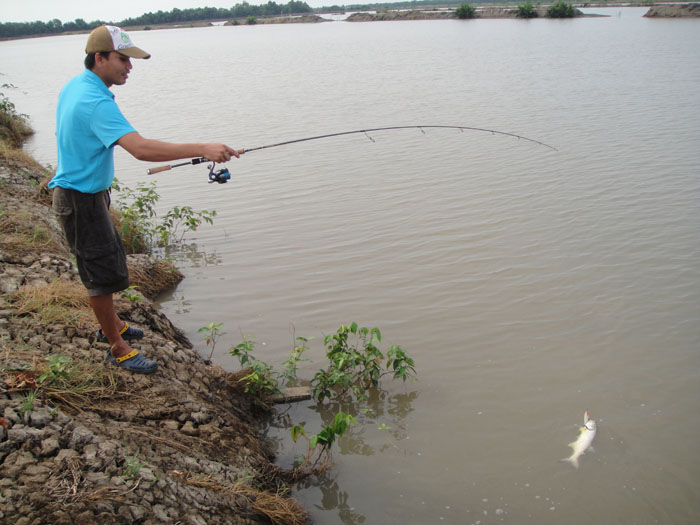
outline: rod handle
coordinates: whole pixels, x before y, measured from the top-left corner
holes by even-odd
[[[166,165],[164,166],[157,167],[155,168],[151,168],[147,170],[147,175],[151,175],[165,171],[171,170],[171,166],[170,165]]]
[[[240,155],[245,154],[243,153],[247,153],[246,152],[245,148],[240,148],[242,149],[238,149],[237,152]]]

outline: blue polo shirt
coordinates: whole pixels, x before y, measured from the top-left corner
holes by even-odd
[[[56,135],[58,151],[58,165],[56,174],[49,184],[50,189],[58,186],[79,191],[83,193],[97,193],[110,187],[114,176],[113,148],[116,142],[123,136],[135,130],[122,114],[114,100],[114,95],[99,77],[86,68],[82,73],[69,81],[59,95],[56,118],[57,126]]]

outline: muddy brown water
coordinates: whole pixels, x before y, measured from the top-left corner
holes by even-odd
[[[385,392],[371,399],[368,408],[349,406],[359,423],[339,444],[333,469],[325,478],[297,487],[295,495],[320,523],[688,523],[698,520],[700,505],[695,495],[700,477],[698,405],[700,398],[700,233],[700,20],[642,19],[645,9],[597,9],[610,17],[562,21],[477,20],[205,28],[136,33],[132,37],[154,57],[137,63],[126,86],[113,89],[125,114],[145,136],[181,141],[216,140],[247,148],[308,136],[369,127],[422,124],[468,125],[522,134],[556,146],[557,152],[523,141],[484,133],[406,130],[317,141],[251,153],[229,164],[233,178],[227,185],[208,185],[205,167],[186,167],[147,179],[144,165],[117,153],[118,177],[128,184],[157,180],[163,210],[177,204],[218,210],[216,222],[189,237],[181,267],[187,278],[162,304],[168,316],[206,351],[196,330],[212,321],[225,323],[215,359],[229,369],[239,366],[226,350],[246,333],[256,337],[258,357],[278,366],[285,359],[295,335],[315,338],[300,375],[309,379],[321,365],[323,336],[350,321],[381,328],[386,346],[400,343],[417,361],[418,382],[384,384]],[[0,71],[24,92],[15,94],[19,110],[31,115],[38,134],[29,147],[41,162],[54,164],[53,113],[59,87],[81,68],[82,36],[0,43]],[[568,455],[586,409],[599,424],[593,452],[582,457],[579,470],[557,460]],[[309,402],[292,406],[289,417],[317,432],[324,412]],[[291,445],[285,429],[275,422],[269,434],[278,441],[281,464],[303,451]],[[54,60],[44,60],[48,42]]]

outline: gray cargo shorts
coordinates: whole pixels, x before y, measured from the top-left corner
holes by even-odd
[[[53,191],[53,208],[64,231],[69,247],[76,258],[79,275],[90,296],[106,295],[126,289],[130,285],[124,247],[109,212],[110,198],[108,190],[93,194],[87,194],[74,190],[57,187]]]

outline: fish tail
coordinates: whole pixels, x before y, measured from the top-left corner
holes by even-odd
[[[579,464],[578,459],[579,458],[571,456],[573,457],[564,458],[559,461],[570,463],[574,468],[579,469]]]

